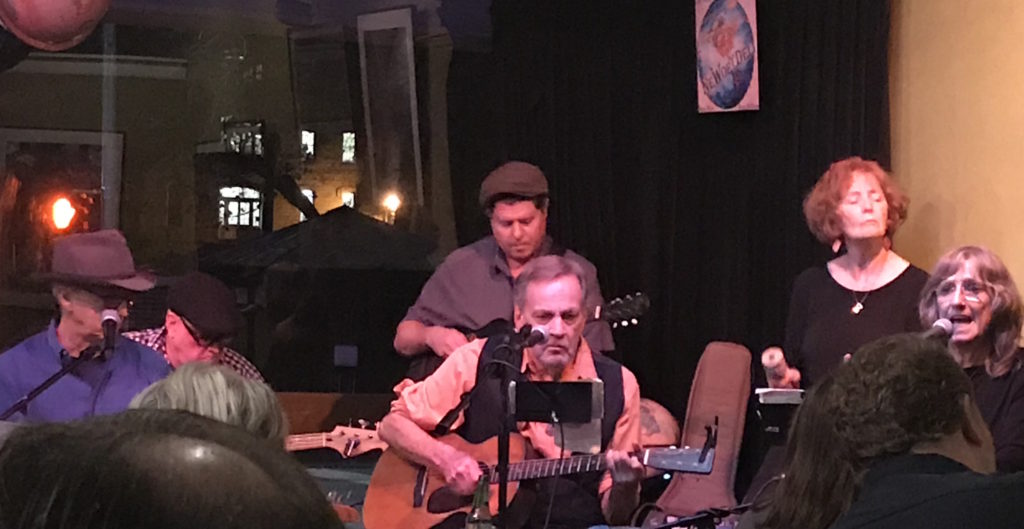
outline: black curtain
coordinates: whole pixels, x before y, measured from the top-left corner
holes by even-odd
[[[693,371],[704,347],[713,339],[746,344],[757,357],[764,346],[781,342],[791,282],[800,269],[824,261],[828,254],[810,235],[801,213],[802,198],[831,161],[855,154],[889,163],[887,66],[890,2],[875,0],[776,0],[757,3],[761,110],[754,112],[698,114],[696,96],[693,1],[493,0],[493,47],[487,51],[454,50],[448,86],[451,166],[460,243],[467,243],[488,232],[476,202],[477,187],[485,174],[502,160],[519,159],[537,163],[547,174],[553,189],[549,233],[597,264],[605,297],[640,289],[652,297],[652,308],[639,326],[616,333],[620,359],[637,374],[643,392],[683,417]]]

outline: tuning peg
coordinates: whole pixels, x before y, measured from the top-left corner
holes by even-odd
[[[638,324],[638,320],[635,318],[634,317],[631,321],[631,322],[633,325],[637,325]]]
[[[630,322],[625,320],[621,322],[621,326],[624,327],[628,327],[630,324]]]
[[[366,429],[370,422],[364,419],[360,419],[357,421],[360,427],[361,428]]]

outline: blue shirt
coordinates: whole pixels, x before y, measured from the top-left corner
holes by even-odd
[[[150,384],[163,378],[170,372],[169,366],[159,353],[134,341],[118,336],[113,353],[108,358],[85,361],[28,404],[27,413],[16,413],[9,419],[18,422],[55,422],[79,419],[95,415],[112,414],[126,409],[131,399]],[[49,377],[58,371],[72,359],[58,342],[55,324],[51,323],[46,330],[29,338],[0,355],[0,414]]]

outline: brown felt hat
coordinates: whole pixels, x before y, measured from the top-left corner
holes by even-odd
[[[123,235],[117,230],[110,229],[92,232],[72,234],[56,239],[53,245],[51,267],[49,271],[36,276],[39,280],[85,287],[111,287],[136,292],[142,292],[151,289],[155,283],[153,276],[143,271],[137,270],[130,250]]]
[[[492,171],[484,180],[481,185],[479,198],[481,206],[489,209],[499,197],[506,195],[527,198],[532,198],[548,194],[548,183],[544,173],[536,166],[522,161],[512,161],[504,164]]]

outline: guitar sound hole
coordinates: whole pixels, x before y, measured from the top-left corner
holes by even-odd
[[[427,502],[427,511],[433,514],[440,514],[449,512],[472,505],[472,496],[459,495],[447,487],[442,487],[431,494]]]

